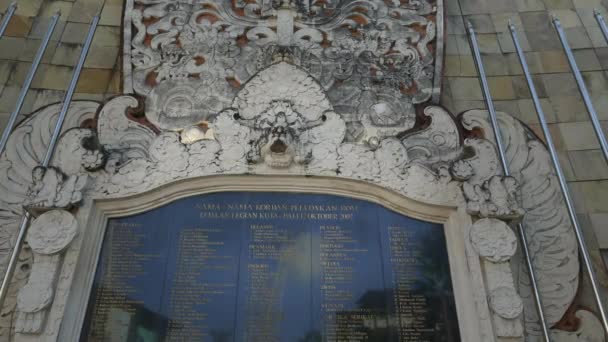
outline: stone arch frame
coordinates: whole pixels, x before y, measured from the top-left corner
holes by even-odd
[[[325,194],[353,198],[375,203],[406,216],[423,221],[443,224],[459,327],[462,340],[474,342],[488,341],[483,335],[483,331],[492,331],[491,322],[480,315],[476,306],[477,298],[485,298],[486,293],[481,275],[481,267],[468,239],[472,223],[471,217],[461,208],[424,203],[371,183],[334,177],[279,175],[218,175],[186,179],[167,184],[143,193],[120,198],[91,200],[81,207],[81,211],[86,212],[86,228],[81,234],[85,235],[80,249],[88,253],[82,253],[73,271],[72,289],[65,305],[70,309],[65,312],[58,337],[59,341],[75,341],[79,339],[102,246],[108,219],[137,214],[161,207],[176,200],[193,196],[221,192],[234,192],[239,191]]]
[[[5,154],[0,157],[0,184],[10,195],[0,199],[0,269],[4,267],[1,257],[8,255],[24,205],[36,205],[55,211],[66,204],[77,217],[78,230],[85,230],[93,199],[118,198],[160,188],[177,180],[220,174],[295,175],[316,177],[330,175],[344,179],[356,179],[381,186],[425,203],[457,207],[475,223],[478,245],[474,246],[471,232],[464,234],[468,266],[481,272],[465,274],[474,278],[478,291],[473,298],[477,316],[483,324],[477,328],[484,341],[523,338],[533,341],[540,336],[532,295],[521,266],[519,280],[511,269],[519,260],[512,255],[487,253],[493,239],[507,237],[506,223],[522,218],[533,245],[541,294],[550,323],[559,321],[574,299],[579,280],[577,247],[567,220],[565,208],[544,146],[511,116],[501,113],[499,117],[514,178],[502,177],[486,111],[470,110],[456,118],[441,107],[420,102],[416,118],[425,117],[426,127],[372,128],[356,140],[348,129],[354,126],[336,110],[340,103],[316,100],[290,111],[289,103],[268,101],[273,88],[258,87],[260,93],[236,99],[225,99],[225,106],[213,111],[205,125],[193,119],[192,126],[166,127],[153,125],[154,96],[193,94],[185,83],[176,93],[162,91],[145,96],[148,102],[144,107],[130,94],[115,97],[103,104],[87,101],[73,103],[52,166],[46,170],[35,167],[48,142],[48,132],[58,111],[57,105],[36,111],[15,130]],[[65,301],[73,290],[74,265],[89,252],[80,246],[89,236],[81,233],[68,247],[55,254],[54,279],[46,284],[55,297],[42,300],[28,285],[39,280],[29,271],[15,279],[1,327],[8,330],[36,319],[37,328],[7,337],[17,341],[56,341],[60,327],[67,325],[72,309]],[[318,75],[302,69],[295,52],[290,58],[264,63],[265,75],[275,75],[274,70],[285,70],[277,78],[290,78],[294,91],[281,99],[298,94],[327,96],[327,91],[311,85]],[[127,0],[124,20],[125,92],[142,94],[132,88],[134,73],[131,63],[136,49],[139,17],[133,7],[137,0]],[[437,37],[433,88],[423,87],[437,96],[441,77],[443,34],[443,1],[436,0],[437,22],[428,24],[427,40]],[[271,143],[279,138],[291,148],[286,155],[272,154]],[[36,308],[14,305],[17,294],[42,302]],[[277,106],[285,113],[292,113],[288,123],[269,120]],[[240,111],[264,103],[248,121],[242,119]],[[318,123],[311,115],[323,101],[324,121]],[[263,73],[257,72],[240,79],[248,84]],[[134,108],[145,111],[145,117],[133,121]],[[247,25],[254,33],[264,29],[265,25]],[[82,120],[94,119],[97,127],[84,126]],[[38,254],[32,256],[27,260],[37,265]],[[32,179],[33,168],[43,179]],[[229,24],[241,28],[242,19],[235,23],[229,20]],[[38,226],[48,223],[48,216],[40,220]],[[280,45],[287,48],[292,43],[281,40]],[[525,300],[526,310],[521,309],[521,297]],[[401,112],[413,123],[414,116]],[[426,13],[429,7],[423,6],[419,9]],[[274,135],[268,126],[278,129]],[[365,0],[371,4],[382,0]],[[274,55],[265,51],[265,58]]]
[[[466,112],[457,120],[441,107],[429,106],[423,111],[430,121],[429,126],[400,138],[386,138],[377,144],[365,146],[343,142],[343,121],[329,111],[325,112],[328,120],[309,129],[309,121],[298,119],[304,130],[295,136],[313,151],[312,158],[303,164],[293,163],[282,169],[248,159],[252,146],[241,143],[252,139],[268,140],[256,130],[237,120],[233,109],[224,111],[213,124],[216,139],[204,139],[189,143],[180,140],[180,133],[168,131],[157,132],[127,116],[139,102],[132,96],[119,96],[102,105],[88,101],[76,102],[70,113],[52,165],[45,170],[36,167],[35,156],[42,152],[57,105],[45,108],[20,125],[9,141],[8,152],[0,158],[0,165],[7,171],[0,175],[0,184],[13,190],[14,197],[0,198],[0,210],[6,213],[4,232],[8,234],[14,229],[23,207],[33,205],[52,212],[60,211],[77,217],[78,230],[85,229],[93,199],[116,198],[143,193],[180,180],[219,175],[262,175],[266,177],[303,176],[310,177],[328,176],[374,184],[427,204],[459,208],[475,222],[476,231],[481,233],[475,242],[468,234],[466,256],[476,288],[473,304],[481,324],[477,329],[484,340],[492,341],[523,336],[524,324],[531,340],[535,338],[536,317],[528,284],[513,275],[518,271],[509,267],[515,250],[510,249],[515,240],[505,223],[520,218],[524,212],[533,213],[523,217],[531,241],[542,247],[535,252],[541,259],[548,256],[561,264],[554,266],[541,264],[543,280],[541,291],[558,295],[550,297],[548,309],[553,321],[558,321],[572,301],[578,281],[578,263],[575,240],[571,240],[566,221],[555,225],[553,218],[566,213],[543,145],[526,133],[523,125],[501,112],[500,119],[508,137],[508,152],[517,167],[516,179],[501,176],[485,112],[477,110]],[[79,234],[54,257],[52,267],[41,266],[36,260],[45,260],[43,252],[28,258],[39,271],[16,280],[9,309],[14,315],[6,316],[6,327],[18,326],[14,341],[56,341],[72,310],[66,301],[73,289],[74,266],[84,254],[81,245],[88,235]],[[498,242],[507,237],[509,249],[495,253],[487,252],[493,240]],[[46,278],[44,288],[55,294],[51,299],[39,297],[40,275]],[[466,132],[480,128],[485,137],[474,136],[461,140],[461,125]],[[81,127],[92,115],[96,115],[96,128]],[[36,218],[38,227],[49,222],[49,216]],[[30,303],[19,303],[19,297],[31,299]],[[523,196],[522,207],[517,203],[516,196]],[[34,169],[41,178],[31,177]],[[522,297],[527,306],[525,311],[521,305]],[[589,313],[590,322],[598,321]],[[565,285],[556,289],[554,283]]]

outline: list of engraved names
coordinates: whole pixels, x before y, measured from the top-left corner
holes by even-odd
[[[329,195],[278,193],[232,193],[203,195],[182,199],[152,211],[133,216],[109,219],[81,341],[241,341],[264,342],[301,341],[313,342],[372,341],[458,341],[458,328],[449,276],[449,267],[442,225],[412,219],[370,202]],[[437,278],[448,279],[447,288],[434,287],[431,282]]]

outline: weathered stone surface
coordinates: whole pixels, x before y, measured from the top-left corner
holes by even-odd
[[[512,82],[512,78],[508,76],[502,76],[500,77],[488,77],[488,83],[493,99],[500,100],[508,100],[516,98],[515,93]]]
[[[604,249],[608,249],[608,230],[604,228],[606,228],[606,222],[608,222],[608,213],[590,213],[590,219],[591,223],[595,236],[599,248]]]
[[[573,28],[583,26],[576,11],[573,10],[571,6],[561,6],[562,9],[553,9],[550,7],[551,10],[549,11],[550,15],[554,16],[559,19],[561,24],[564,29]]]
[[[13,17],[6,28],[4,35],[11,37],[26,37],[31,28],[33,24],[33,18],[25,16],[16,14]]]
[[[572,51],[576,61],[576,62],[579,67],[580,71],[587,71],[602,70],[599,60],[594,49],[581,49],[577,50]]]
[[[76,0],[68,18],[68,21],[78,23],[90,23],[93,17],[101,11],[104,1],[94,0]]]
[[[519,12],[541,11],[545,9],[545,6],[543,0],[515,0],[516,5]]]
[[[122,2],[115,4],[107,3],[110,1],[106,1],[106,2],[101,13],[100,25],[109,26],[121,26],[122,22],[121,17],[122,19],[122,13],[123,9],[122,6]]]
[[[18,60],[26,40],[25,38],[7,37],[3,37],[3,39],[0,39],[0,59],[9,60]]]
[[[573,95],[555,95],[550,98],[550,101],[558,122],[574,122],[585,121],[588,117],[585,106],[580,95],[575,94]]]
[[[39,16],[34,19],[32,27],[28,35],[28,38],[42,40],[51,22],[51,18],[46,16]],[[66,26],[66,22],[64,20],[60,20],[57,24],[55,29],[51,37],[51,41],[55,42],[60,40],[61,37]]]
[[[565,148],[571,151],[574,150],[586,150],[599,148],[599,144],[592,126],[590,122],[571,122],[567,123],[559,123],[558,126],[563,138]]]
[[[72,22],[68,22],[66,25],[60,38],[61,42],[71,44],[83,44],[86,37],[89,25],[84,23]]]
[[[38,14],[44,0],[33,0],[29,1],[24,1],[23,4],[20,3],[18,8],[16,14],[28,17],[36,16]],[[0,7],[2,11],[9,6],[12,2],[12,0],[0,0]]]
[[[106,93],[112,74],[111,70],[86,68],[83,69],[77,86],[76,91],[86,93]]]
[[[576,179],[582,181],[589,180],[608,179],[608,168],[600,150],[584,150],[580,151],[569,151],[568,155],[572,163]]]
[[[545,5],[547,9],[570,9],[574,8],[574,4],[573,6],[572,0],[544,0]]]
[[[517,118],[528,124],[534,124],[538,123],[538,117],[532,99],[519,99],[517,101],[520,115]],[[540,101],[543,112],[548,123],[554,123],[557,121],[556,116],[551,103],[549,99],[545,98],[541,98]]]

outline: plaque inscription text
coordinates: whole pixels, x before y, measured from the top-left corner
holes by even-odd
[[[370,202],[331,195],[266,192],[229,192],[203,195],[182,199],[142,214],[109,220],[81,337],[81,341],[207,341],[212,342],[245,341],[257,342],[428,341],[460,341],[443,229],[441,225],[412,219]]]

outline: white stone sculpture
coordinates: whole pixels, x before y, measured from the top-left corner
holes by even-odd
[[[579,285],[579,267],[578,248],[559,186],[546,149],[532,133],[518,121],[509,115],[502,114],[498,117],[505,143],[507,158],[510,162],[510,170],[520,186],[521,206],[526,213],[521,220],[530,243],[530,253],[533,260],[540,292],[545,306],[544,311],[548,325],[553,326],[562,318],[573,301]],[[538,338],[541,334],[528,275],[522,259],[519,280],[519,292],[526,306],[525,314],[526,332],[530,340]],[[487,112],[480,110],[473,110],[463,114],[463,124],[467,129],[480,128],[485,132],[489,140],[493,140],[492,130],[487,118]]]
[[[26,201],[24,203],[25,206],[41,208],[68,208],[76,204],[82,200],[82,190],[86,184],[87,175],[78,175],[66,176],[58,169],[54,167],[48,167],[36,166],[32,172],[32,177],[33,183],[28,192]]]
[[[9,257],[14,245],[15,239],[23,213],[23,206],[27,198],[28,190],[33,183],[32,174],[33,169],[38,166],[45,153],[61,104],[59,103],[40,110],[16,127],[7,144],[7,152],[0,157],[0,183],[3,189],[0,199],[0,271],[5,272]],[[33,257],[30,249],[26,246],[17,265],[17,270],[9,289],[9,296],[6,301],[0,321],[0,336],[7,341],[11,339],[11,329],[16,326],[16,315],[14,311],[17,293],[27,282],[32,269]],[[79,129],[91,120],[99,107],[99,103],[88,101],[74,101],[71,106],[66,117],[63,133],[71,129]],[[62,170],[80,169],[81,165],[79,160],[75,166],[71,164],[61,164],[56,151],[56,159],[51,165]]]
[[[15,328],[16,332],[31,334],[40,334],[44,327],[49,309],[54,297],[57,278],[61,267],[62,251],[69,245],[76,235],[77,231],[77,222],[73,215],[66,211],[60,210],[52,210],[43,214],[34,220],[29,229],[27,240],[34,254],[34,263],[27,284],[19,292],[17,300],[18,317]]]
[[[499,115],[513,177],[503,177],[485,111],[468,111],[457,119],[441,107],[426,103],[439,90],[441,65],[429,51],[442,51],[442,32],[436,29],[443,15],[441,2],[419,0],[406,2],[373,0],[279,1],[209,1],[129,0],[125,11],[125,89],[136,94],[115,97],[101,106],[93,102],[73,102],[51,167],[37,172],[39,183],[31,177],[43,154],[59,108],[57,104],[36,112],[17,127],[0,159],[0,184],[7,194],[0,198],[0,260],[4,269],[25,203],[38,203],[50,209],[61,204],[81,204],[74,211],[78,223],[84,224],[95,199],[109,199],[138,194],[182,179],[216,175],[271,175],[282,174],[341,177],[375,184],[417,201],[440,206],[458,207],[469,223],[463,229],[475,310],[484,342],[503,338],[523,339],[523,327],[530,342],[540,335],[525,269],[516,284],[509,263],[515,258],[516,238],[504,221],[522,220],[529,239],[549,324],[558,322],[572,302],[579,283],[578,251],[545,148],[523,125],[504,113]],[[20,290],[17,311],[5,306],[0,323],[0,336],[12,340],[11,326],[17,327],[16,341],[56,341],[74,273],[82,242],[63,210],[44,213],[63,216],[63,229],[30,232],[35,265],[12,285]],[[584,320],[577,341],[582,341],[594,319],[583,311],[577,312]]]
[[[367,145],[345,142],[346,125],[329,103],[322,99],[316,103],[327,103],[327,107],[312,112],[305,110],[292,117],[300,119],[299,127],[307,127],[306,120],[313,120],[314,126],[306,129],[292,129],[290,140],[295,148],[311,151],[308,161],[289,172],[312,175],[333,175],[364,180],[392,189],[409,197],[429,203],[443,204],[466,203],[460,188],[463,183],[462,179],[478,185],[491,180],[496,174],[496,156],[491,143],[481,138],[468,139],[461,145],[457,124],[446,111],[438,107],[428,107],[425,111],[431,122],[427,129],[415,130],[397,137],[380,139],[377,145]],[[111,99],[99,112],[96,132],[100,147],[107,155],[107,162],[101,171],[88,172],[92,185],[85,197],[121,197],[157,187],[177,179],[218,174],[239,174],[246,173],[261,174],[275,172],[272,164],[254,163],[247,159],[255,144],[243,143],[254,142],[262,136],[263,130],[250,127],[252,122],[269,123],[268,109],[277,100],[271,96],[256,99],[263,109],[258,112],[245,112],[244,119],[236,109],[227,109],[218,114],[208,127],[214,131],[215,140],[202,140],[185,145],[177,132],[165,131],[159,134],[146,126],[128,118],[129,109],[138,106],[138,101],[128,95]],[[518,306],[518,296],[506,285],[511,277],[507,267],[501,266],[496,271],[499,276],[486,278],[503,280],[486,284],[494,320],[502,319],[506,328],[501,334],[511,336],[522,334],[511,314]],[[486,240],[512,246],[512,236],[489,231]],[[493,265],[492,257],[510,258],[510,251],[502,257],[480,254],[486,264]],[[522,173],[519,180],[525,187],[535,174]],[[566,279],[577,279],[578,271],[566,269]],[[562,245],[561,250],[577,249],[572,240],[570,245]],[[498,198],[496,205],[504,204],[503,197],[491,197],[487,200]],[[464,153],[464,148],[475,150],[474,156]],[[545,250],[535,250],[536,255],[542,256]],[[239,101],[250,101],[247,96],[241,96]],[[552,281],[559,281],[559,276],[554,276]],[[486,272],[491,272],[492,267],[486,267]],[[71,143],[69,139],[59,144]],[[548,272],[557,272],[556,267]],[[290,72],[301,72],[296,68]],[[324,116],[325,120],[315,121]],[[429,140],[425,136],[436,137]]]
[[[127,3],[125,22],[124,71],[130,76],[125,78],[125,89],[147,97],[147,117],[157,127],[179,131],[209,119],[228,106],[243,83],[275,60],[277,54],[288,52],[290,63],[297,65],[317,79],[332,101],[338,114],[349,117],[349,140],[357,140],[366,135],[366,130],[378,131],[383,135],[393,135],[414,125],[415,104],[423,103],[440,91],[439,79],[442,63],[436,63],[430,49],[442,51],[442,31],[437,32],[437,20],[443,21],[443,8],[428,0],[405,3],[376,0],[348,1],[296,2],[246,1],[227,2],[206,0],[190,3],[167,0],[151,1],[135,0]]]
[[[517,192],[517,181],[512,177],[494,176],[482,184],[472,184],[468,182],[463,182],[463,192],[467,200],[467,208],[469,213],[483,217],[496,217],[504,219],[517,219],[522,217],[524,213],[516,199]]]
[[[516,254],[517,238],[511,229],[502,221],[492,218],[483,218],[474,223],[470,232],[470,238],[473,246],[483,260],[489,297],[489,305],[493,312],[492,316],[497,336],[510,338],[523,336],[523,327],[519,317],[523,311],[523,303],[514,286],[513,275],[508,261]]]

